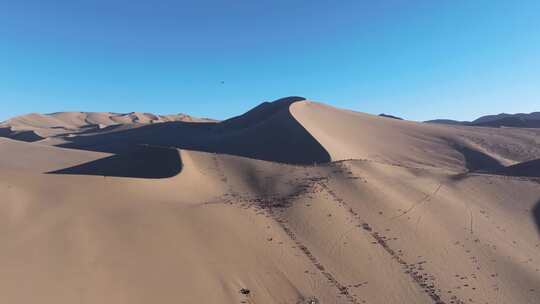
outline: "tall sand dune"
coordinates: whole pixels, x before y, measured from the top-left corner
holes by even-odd
[[[290,113],[289,107],[292,103],[304,99],[297,97],[291,97],[264,104],[240,116],[218,123],[169,122],[107,132],[92,133],[68,138],[56,145],[63,147],[117,153],[121,153],[126,146],[145,144],[227,154],[242,156],[258,159],[297,164],[309,164],[326,162],[331,161],[328,153],[315,139]]]

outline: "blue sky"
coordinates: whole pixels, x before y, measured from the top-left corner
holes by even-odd
[[[469,120],[485,114],[540,111],[540,0],[506,1],[461,0],[421,1],[364,1],[360,0],[334,1],[266,1],[98,0],[0,0],[0,120],[27,112],[90,111],[184,113],[221,119],[240,114],[261,102],[291,95],[298,95],[337,106],[370,113],[388,113],[415,120],[446,118]]]

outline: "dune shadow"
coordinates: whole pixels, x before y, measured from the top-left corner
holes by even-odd
[[[8,127],[4,128],[0,128],[0,137],[5,137],[10,139],[22,141],[27,142],[33,142],[38,141],[44,139],[44,138],[40,136],[36,133],[35,132],[30,130],[18,131],[13,131],[11,128]]]
[[[0,127],[0,137],[4,137],[9,138],[9,134],[10,135],[12,131],[11,132],[11,128],[7,127]]]
[[[138,145],[127,148],[125,152],[79,165],[49,172],[46,174],[62,174],[85,175],[110,176],[121,177],[144,178],[165,178],[177,175],[182,169],[182,161],[178,150],[170,148],[152,147]]]
[[[539,235],[540,233],[540,199],[536,204],[532,211],[532,214],[536,224]]]
[[[171,147],[206,152],[228,154],[257,159],[284,163],[305,165],[309,164],[330,162],[330,156],[324,147],[293,117],[289,110],[289,106],[293,103],[304,99],[300,97],[290,97],[271,102],[266,102],[239,116],[217,123],[170,122],[141,126],[136,128],[119,130],[113,132],[99,133],[65,138],[70,142],[60,145],[61,147],[122,154],[129,153],[127,147],[144,144],[150,145]]]
[[[457,181],[466,178],[469,173],[480,173],[507,176],[519,177],[540,178],[540,159],[536,159],[523,162],[508,166],[504,166],[497,160],[481,152],[465,147],[461,146],[455,148],[464,156],[466,168],[468,169],[467,173],[461,173],[452,177],[452,179]]]
[[[488,155],[479,151],[469,148],[465,146],[459,146],[455,148],[463,155],[465,162],[465,166],[469,171],[473,172],[478,171],[483,172],[500,170],[504,167],[499,161]]]
[[[500,169],[495,172],[497,174],[509,176],[533,177],[540,177],[540,159],[531,160],[523,162],[513,165],[506,167]]]

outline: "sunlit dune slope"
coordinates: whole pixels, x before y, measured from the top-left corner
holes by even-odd
[[[355,159],[364,159],[415,167],[432,167],[455,170],[478,170],[510,165],[523,161],[534,159],[540,156],[539,132],[534,130],[520,129],[499,129],[428,124],[392,119],[336,108],[316,102],[302,101],[291,104],[291,113],[298,121],[330,154],[332,160]]]
[[[540,187],[533,181],[485,175],[455,176],[436,170],[412,169],[367,161],[346,161],[317,166],[295,166],[224,155],[182,151],[181,155],[184,166],[179,175],[164,179],[28,174],[3,170],[0,176],[0,193],[3,197],[0,230],[6,233],[1,246],[3,271],[0,275],[0,293],[3,300],[13,302],[67,303],[79,301],[110,303],[144,303],[157,300],[164,301],[219,303],[306,303],[310,298],[325,303],[438,303],[454,301],[533,303],[540,299],[537,289],[540,275],[538,231],[530,212],[540,197]],[[29,294],[23,282],[34,286]],[[251,291],[247,296],[239,292],[243,288]]]

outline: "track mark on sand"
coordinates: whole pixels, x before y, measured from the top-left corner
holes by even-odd
[[[473,229],[473,214],[472,210],[468,210],[470,211],[470,234],[474,234]]]
[[[298,239],[296,235],[288,226],[284,221],[275,216],[272,210],[267,210],[270,214],[276,221],[283,230],[289,237],[297,246],[308,259],[311,263],[331,284],[337,288],[340,294],[344,296],[350,303],[357,304],[361,304],[349,291],[348,287],[338,281],[326,268],[312,253],[309,248],[305,246],[305,244]]]
[[[445,304],[441,296],[441,290],[435,286],[435,277],[425,271],[423,265],[427,261],[423,261],[415,263],[407,263],[402,257],[401,251],[396,252],[387,242],[387,238],[375,230],[366,222],[361,219],[358,213],[355,212],[344,199],[340,198],[329,186],[326,182],[321,182],[320,184],[331,197],[336,202],[347,210],[355,220],[361,223],[358,226],[364,229],[384,250],[391,258],[404,268],[405,272],[415,285],[429,295],[434,304]],[[430,200],[439,191],[442,186],[442,182],[432,194],[423,199],[419,204]],[[450,303],[460,304],[464,302],[453,295]]]
[[[226,201],[229,203],[234,199],[242,203],[246,202],[253,205],[258,209],[265,211],[268,216],[274,220],[296,246],[307,258],[314,268],[318,270],[327,280],[333,286],[337,289],[339,294],[344,296],[350,304],[362,304],[349,292],[349,288],[337,280],[311,251],[296,235],[287,224],[275,211],[280,209],[285,208],[291,204],[293,200],[301,196],[310,192],[316,184],[320,182],[326,178],[320,177],[307,177],[302,180],[299,185],[298,190],[286,196],[282,197],[271,196],[269,197],[243,197],[237,193],[229,182],[224,172],[216,155],[214,155],[213,159],[219,179],[226,185],[232,199]],[[366,303],[364,300],[362,303]]]
[[[410,212],[418,206],[430,201],[431,201],[432,198],[437,195],[437,194],[443,185],[444,184],[440,183],[439,184],[435,190],[430,194],[425,194],[424,198],[418,202],[413,204],[413,205],[406,210],[404,211],[400,214],[391,218],[391,219],[395,219],[400,217]]]

